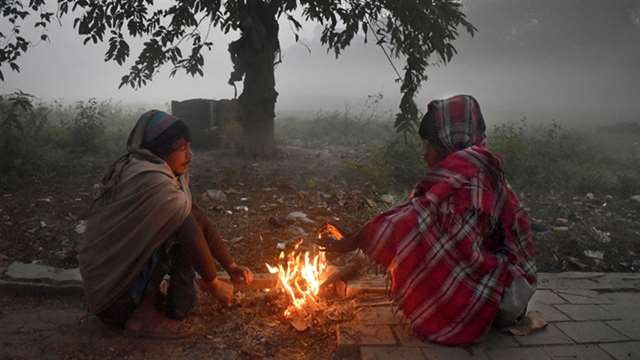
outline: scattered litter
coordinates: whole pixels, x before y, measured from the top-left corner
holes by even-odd
[[[592,229],[596,235],[599,242],[606,244],[610,242],[611,240],[611,234],[612,233],[599,230],[595,227],[592,227]]]
[[[560,232],[564,232],[569,231],[569,227],[565,226],[553,226],[552,229],[553,231]]]
[[[602,260],[604,257],[604,251],[589,250],[585,250],[584,252],[585,256],[586,256],[593,259]]]
[[[234,210],[241,212],[248,212],[249,210],[250,209],[246,206],[238,206],[234,207]]]
[[[247,202],[249,199],[247,197],[243,197],[239,200],[242,202]]]
[[[36,202],[43,202],[50,203],[52,202],[52,198],[50,197],[44,197],[46,198],[37,199]]]
[[[203,198],[210,201],[217,202],[224,202],[228,199],[226,195],[223,191],[219,190],[211,189],[209,190],[208,190],[204,193]]]
[[[225,210],[225,212],[227,215],[231,215],[234,213],[230,210]]]
[[[595,200],[595,195],[592,193],[587,193],[585,196],[586,199],[589,200]]]
[[[555,220],[557,225],[564,226],[568,225],[569,221],[568,219],[564,218],[558,218]]]
[[[637,202],[639,202],[640,204],[640,195],[635,195],[631,197],[631,200]]]
[[[75,232],[78,234],[84,234],[86,230],[86,220],[81,220],[75,227]]]
[[[286,247],[286,243],[282,242],[278,242],[276,248],[279,250],[284,250]]]
[[[380,197],[380,198],[383,202],[389,204],[393,204],[395,200],[394,196],[390,194],[385,194]]]
[[[46,222],[42,221],[40,221],[40,225],[43,229],[44,228],[47,226]]]
[[[289,220],[296,221],[300,221],[306,223],[315,223],[315,221],[308,218],[307,214],[303,213],[305,212],[295,211],[297,212],[292,212],[287,215],[286,219]]]
[[[568,261],[572,264],[575,265],[581,269],[585,269],[589,267],[578,259],[574,257],[569,256],[568,258],[567,256]]]
[[[236,237],[226,242],[233,244],[234,243],[236,243],[244,239],[244,237],[242,236],[238,236],[240,237]]]

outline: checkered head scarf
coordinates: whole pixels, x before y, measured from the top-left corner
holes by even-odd
[[[444,147],[447,152],[451,153],[476,145],[480,145],[484,144],[486,126],[478,102],[474,97],[467,95],[458,95],[447,99],[431,101],[428,105],[428,110],[422,121],[419,132],[421,137]]]

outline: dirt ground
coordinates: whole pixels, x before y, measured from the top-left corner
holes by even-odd
[[[354,230],[370,217],[390,206],[364,181],[354,180],[346,181],[342,171],[344,160],[354,158],[356,153],[349,149],[313,150],[286,146],[280,159],[262,162],[254,162],[240,159],[230,151],[197,152],[191,169],[193,198],[206,209],[227,242],[238,263],[245,264],[257,272],[266,272],[265,262],[275,262],[282,246],[290,247],[301,237],[312,238],[316,228],[327,221]],[[103,326],[94,318],[85,316],[80,300],[32,298],[0,296],[0,330],[1,358],[55,358],[78,359],[109,358],[155,358],[162,357],[234,359],[239,358],[329,358],[335,349],[335,324],[346,319],[336,305],[308,331],[298,333],[282,316],[282,305],[255,295],[240,295],[233,307],[225,309],[209,302],[200,307],[190,324],[196,333],[192,338],[172,343],[127,338],[118,331]],[[640,203],[630,199],[599,194],[554,194],[541,191],[535,194],[520,194],[531,215],[538,249],[539,271],[637,271],[640,267]],[[90,202],[93,189],[108,164],[89,159],[79,159],[86,171],[78,176],[57,175],[41,178],[28,178],[10,191],[0,192],[0,268],[13,261],[34,262],[63,267],[77,267],[75,247],[82,235],[80,218]],[[208,190],[222,190],[227,197],[225,201],[212,200],[202,195]],[[286,219],[293,212],[303,212],[308,218]]]
[[[182,340],[153,340],[131,337],[119,329],[104,325],[95,317],[85,315],[80,301],[67,298],[37,298],[0,296],[0,359],[164,359],[177,358],[200,359],[329,359],[336,349],[335,338],[336,323],[350,320],[354,313],[349,303],[340,302],[328,306],[326,311],[314,321],[311,327],[304,332],[298,332],[282,317],[282,308],[279,300],[266,300],[260,293],[236,294],[235,302],[230,308],[224,308],[212,301],[204,301],[186,321],[193,334]]]
[[[263,263],[274,261],[279,253],[278,245],[291,245],[300,237],[310,237],[318,226],[325,222],[333,222],[347,229],[356,229],[370,217],[390,206],[379,198],[384,194],[375,193],[366,182],[352,179],[346,182],[342,172],[344,160],[355,158],[356,151],[346,148],[332,148],[328,150],[314,150],[284,146],[281,159],[262,162],[253,162],[240,159],[231,151],[212,151],[196,153],[191,169],[193,194],[197,202],[208,210],[210,216],[229,245],[237,261],[259,272],[267,271]],[[543,190],[520,195],[531,216],[537,244],[539,270],[552,272],[569,270],[634,272],[640,270],[640,202],[631,200],[630,196],[616,197],[605,194],[553,194]],[[19,186],[8,192],[0,192],[0,266],[13,261],[34,262],[63,267],[77,267],[75,246],[81,238],[80,217],[87,210],[93,191],[93,184],[98,182],[108,164],[89,159],[78,159],[87,171],[75,176],[54,175],[49,177],[23,179]],[[226,201],[211,201],[202,196],[208,190],[223,190],[226,195]],[[303,212],[309,219],[286,220],[291,212]]]

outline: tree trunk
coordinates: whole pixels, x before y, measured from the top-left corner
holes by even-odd
[[[244,155],[250,158],[271,158],[275,153],[274,130],[275,106],[278,94],[275,89],[275,79],[274,72],[276,55],[280,52],[278,37],[278,24],[275,11],[272,5],[259,1],[248,1],[247,11],[248,19],[247,26],[243,28],[242,36],[244,57],[243,61],[244,79],[243,91],[239,98],[241,110],[241,123],[244,133],[241,151]]]

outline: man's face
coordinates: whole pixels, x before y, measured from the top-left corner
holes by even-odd
[[[193,155],[192,150],[191,152],[190,142],[183,138],[181,138],[176,144],[175,149],[169,154],[165,160],[176,176],[180,176],[187,172],[190,163]]]

